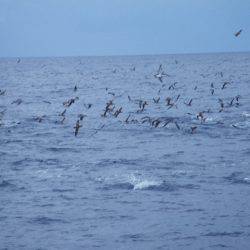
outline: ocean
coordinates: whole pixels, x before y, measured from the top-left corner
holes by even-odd
[[[44,58],[0,58],[0,249],[181,249],[248,249],[250,242],[250,53],[223,53],[215,54],[140,56]]]

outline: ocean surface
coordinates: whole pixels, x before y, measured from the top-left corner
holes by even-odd
[[[250,53],[105,57],[29,58],[0,59],[0,249],[167,249],[249,249],[250,241]]]

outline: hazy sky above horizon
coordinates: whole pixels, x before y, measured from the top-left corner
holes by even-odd
[[[18,0],[0,0],[0,57],[20,56],[58,56],[101,55],[152,54],[171,53],[189,53],[212,52],[241,51],[250,51],[250,0],[117,0]],[[236,38],[233,34],[242,28],[242,34]]]

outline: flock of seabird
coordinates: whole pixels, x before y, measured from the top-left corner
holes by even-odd
[[[162,96],[159,95],[162,89],[166,87],[165,83],[163,84],[165,78],[170,77],[170,75],[164,72],[162,64],[161,63],[156,73],[152,75],[162,84],[157,97],[153,97],[152,100],[134,99],[129,95],[127,97],[129,102],[138,105],[137,110],[130,112],[122,122],[126,124],[142,124],[146,123],[155,128],[161,127],[164,128],[171,123],[179,130],[182,129],[175,118],[167,117],[161,117],[155,118],[148,115],[136,117],[136,114],[143,114],[149,105],[158,105],[161,101],[166,107],[166,111],[173,108],[177,109],[179,104],[181,95],[177,93],[177,97],[165,97],[162,102]],[[124,108],[115,104],[115,99],[117,96],[114,92],[110,92],[108,88],[106,88],[107,95],[112,97],[106,104],[100,116],[104,119],[110,117],[118,118],[121,113],[125,113]],[[239,105],[240,96],[238,95],[233,97],[230,102],[226,104],[221,98],[218,98],[219,107],[218,110],[219,113],[223,112],[226,107],[238,107]],[[64,110],[59,113],[61,120],[55,122],[61,124],[65,123],[66,117],[67,109],[77,101],[80,97],[73,97],[63,102]],[[206,113],[211,113],[211,108],[206,110],[200,111],[196,114],[188,113],[185,114],[195,116],[198,121],[202,124],[206,122]],[[74,134],[76,137],[79,133],[83,120],[88,115],[79,114],[75,123],[74,130]],[[187,107],[191,107],[193,104],[193,97],[183,102]],[[168,90],[175,90],[179,82],[174,82],[168,86]],[[34,120],[40,123],[47,117],[45,115],[35,117]],[[228,81],[224,81],[221,86],[221,90],[226,89],[231,83]],[[198,126],[197,125],[191,126],[189,132],[193,135],[197,130]],[[214,83],[211,83],[210,88],[210,94],[215,96],[215,88]],[[23,101],[19,98],[11,103],[12,104],[20,105]],[[0,126],[4,115],[6,110],[2,110],[0,113]],[[93,105],[91,102],[83,105],[87,109],[91,109]],[[6,90],[0,90],[0,96],[6,95]],[[237,38],[241,33],[242,29],[234,34]],[[73,89],[74,93],[78,91],[78,87],[76,84]],[[105,126],[104,124],[98,129],[96,129],[93,135]],[[219,76],[223,79],[223,72],[218,72]],[[17,58],[17,63],[21,62],[21,58]],[[135,72],[136,68],[135,66],[131,70]],[[111,72],[116,73],[116,68]],[[178,64],[177,59],[174,63]],[[51,104],[51,101],[46,103]],[[197,86],[193,89],[196,90]]]

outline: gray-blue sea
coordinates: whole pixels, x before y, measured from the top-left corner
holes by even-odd
[[[0,58],[0,249],[134,249],[249,249],[250,241],[250,53],[226,53],[220,54],[96,57],[36,58]],[[76,126],[79,130],[75,137]]]

